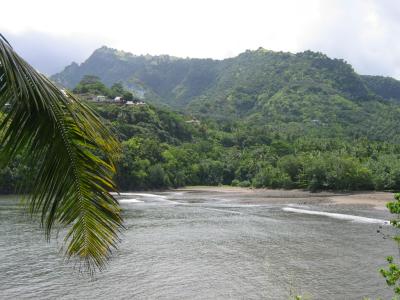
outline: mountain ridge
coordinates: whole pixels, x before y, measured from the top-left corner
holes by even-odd
[[[95,50],[89,58],[80,64],[73,62],[61,72],[50,76],[54,81],[68,88],[72,89],[81,80],[84,75],[95,75],[101,78],[104,83],[109,86],[118,81],[122,82],[129,87],[134,89],[137,84],[149,87],[157,94],[172,94],[178,96],[186,82],[193,80],[200,84],[195,91],[191,91],[186,99],[199,94],[200,89],[203,93],[219,75],[223,78],[226,74],[219,74],[222,72],[231,71],[236,62],[253,57],[253,61],[257,63],[257,56],[263,56],[264,61],[272,63],[276,60],[285,61],[278,70],[290,68],[290,62],[295,63],[297,58],[313,61],[307,67],[352,73],[354,81],[359,85],[352,88],[356,89],[346,95],[352,97],[355,91],[360,96],[367,97],[367,89],[385,99],[392,97],[400,101],[400,81],[390,77],[357,74],[350,65],[342,59],[330,58],[324,54],[307,50],[295,54],[288,52],[276,52],[260,48],[256,50],[247,50],[235,57],[219,60],[207,58],[183,58],[166,55],[135,55],[131,53],[104,46]],[[392,94],[377,87],[377,80],[391,86]],[[344,83],[339,81],[335,87],[339,88]],[[154,69],[158,69],[160,74],[154,75]],[[278,74],[270,74],[275,77]],[[163,83],[164,79],[168,84]]]
[[[242,122],[254,128],[265,126],[276,128],[283,134],[294,131],[298,134],[321,134],[351,138],[366,137],[375,140],[393,139],[400,142],[397,134],[400,130],[400,122],[396,119],[400,112],[400,81],[389,77],[364,75],[357,74],[351,65],[341,59],[333,59],[320,52],[306,51],[294,54],[287,52],[276,52],[260,48],[256,50],[248,50],[234,57],[221,60],[205,59],[179,58],[166,55],[159,56],[143,55],[139,56],[107,47],[98,48],[82,65],[72,64],[63,71],[53,76],[54,81],[71,88],[85,75],[97,75],[108,87],[118,81],[149,103],[162,104],[195,116],[223,123]]]

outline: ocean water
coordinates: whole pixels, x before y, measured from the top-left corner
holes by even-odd
[[[365,207],[314,204],[298,205],[287,203],[264,203],[244,193],[187,192],[141,193],[126,193],[119,196],[126,226],[120,247],[106,269],[93,278],[80,274],[72,265],[65,262],[60,251],[62,244],[62,235],[47,243],[39,226],[25,215],[14,196],[0,198],[0,299],[270,299],[288,299],[299,294],[312,299],[361,299],[365,297],[388,299],[392,293],[377,270],[385,264],[385,256],[398,253],[394,243],[377,232],[378,229],[391,234],[392,228],[384,223],[391,217],[386,211]]]

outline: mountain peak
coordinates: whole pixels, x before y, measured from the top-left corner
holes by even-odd
[[[118,57],[131,57],[136,56],[131,53],[120,50],[106,46],[105,45],[95,50],[89,58],[95,56],[93,57],[99,56],[110,55]]]

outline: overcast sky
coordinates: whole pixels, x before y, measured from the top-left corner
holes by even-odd
[[[234,56],[248,49],[256,49],[260,46],[270,50],[297,52],[309,49],[323,52],[332,57],[346,59],[360,74],[375,74],[395,77],[400,79],[400,0],[394,0],[254,0],[136,0],[114,0],[110,1],[96,0],[11,0],[1,4],[0,32],[7,37],[16,50],[39,70],[47,74],[54,74],[73,61],[82,62],[97,48],[104,45],[138,54],[167,54],[183,57],[209,57],[219,59]]]

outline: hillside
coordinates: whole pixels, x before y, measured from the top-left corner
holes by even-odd
[[[235,57],[223,60],[178,58],[169,56],[139,56],[104,47],[95,51],[82,65],[73,64],[51,78],[90,100],[101,94],[111,98],[121,96],[141,101],[142,105],[88,102],[116,131],[124,147],[118,166],[117,182],[121,190],[145,189],[189,185],[210,185],[227,184],[245,186],[283,188],[303,188],[313,190],[400,190],[400,182],[400,82],[392,78],[357,74],[349,64],[339,59],[332,59],[323,54],[309,51],[295,54],[269,51],[261,48],[255,51],[247,51]],[[26,168],[17,161],[9,169],[0,171],[0,191],[9,186],[8,182],[18,182]]]
[[[377,76],[361,75],[362,80],[368,89],[372,92],[378,95],[387,100],[400,101],[400,81],[390,77]]]
[[[332,59],[321,53],[308,51],[295,54],[269,51],[261,48],[255,51],[247,51],[233,58],[223,60],[179,58],[166,55],[160,56],[143,55],[137,56],[127,52],[117,50],[103,46],[95,51],[87,60],[80,65],[73,63],[65,68],[62,72],[52,76],[53,80],[70,89],[74,88],[85,75],[97,75],[108,87],[119,81],[131,89],[143,92],[145,97],[156,97],[173,106],[182,107],[193,101],[201,100],[205,96],[219,96],[229,97],[232,93],[255,94],[269,98],[282,89],[287,87],[308,86],[317,86],[321,89],[339,94],[350,99],[365,99],[374,95],[386,99],[400,100],[400,82],[390,77],[360,75],[356,74],[351,66],[341,59]]]
[[[126,88],[150,103],[163,104],[196,116],[229,124],[243,122],[252,126],[269,126],[270,130],[283,134],[291,133],[298,136],[306,133],[310,135],[351,138],[365,137],[375,140],[391,140],[400,143],[398,116],[400,112],[400,82],[392,78],[376,76],[365,76],[357,74],[349,64],[339,59],[332,59],[323,54],[309,51],[296,54],[270,51],[260,48],[255,51],[247,51],[233,58],[222,60],[177,58],[169,56],[139,56],[105,47],[98,49],[81,65],[71,64],[63,72],[53,75],[52,80],[72,89],[86,75],[96,75],[108,86],[120,81]]]
[[[140,95],[172,105],[178,104],[180,100],[184,102],[188,102],[190,98],[201,94],[209,85],[213,83],[217,74],[217,70],[214,70],[218,64],[218,61],[198,59],[184,59],[172,57],[167,55],[161,56],[136,56],[129,53],[105,47],[96,50],[85,62],[80,65],[73,63],[62,72],[51,76],[53,80],[70,89],[74,88],[84,75],[95,75],[101,78],[102,82],[109,86],[116,82],[121,82],[130,89]],[[182,89],[188,90],[183,94]]]

